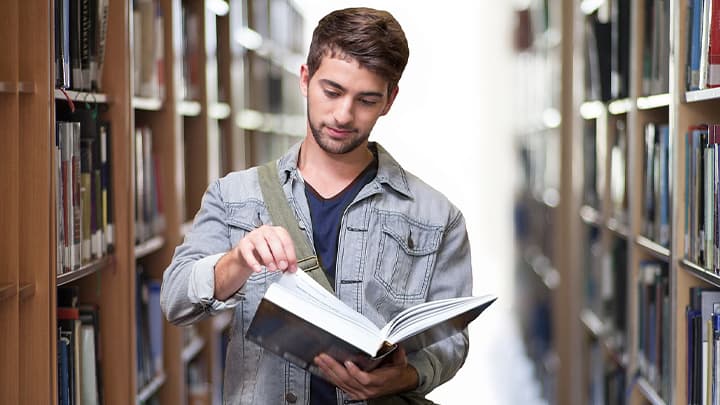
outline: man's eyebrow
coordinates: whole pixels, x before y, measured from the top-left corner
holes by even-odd
[[[338,83],[328,79],[319,79],[321,84],[329,86],[341,91],[347,91],[344,87]],[[385,94],[380,92],[367,91],[369,92],[361,92],[359,95],[362,97],[374,97],[383,98]]]

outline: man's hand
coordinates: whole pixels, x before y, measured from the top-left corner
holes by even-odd
[[[416,370],[408,364],[405,351],[400,347],[394,352],[389,364],[368,372],[364,372],[353,363],[349,361],[342,365],[327,354],[320,354],[315,359],[315,363],[320,369],[324,377],[330,382],[344,391],[354,400],[364,400],[412,390],[418,386],[418,376]]]
[[[249,233],[234,247],[218,261],[215,267],[215,298],[225,300],[241,288],[253,272],[260,272],[263,266],[270,271],[288,271],[293,272],[297,270],[297,262],[294,245],[290,236],[286,229],[278,226],[263,225]]]

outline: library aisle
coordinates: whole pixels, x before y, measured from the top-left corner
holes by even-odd
[[[464,404],[482,404],[505,405],[521,404],[526,405],[546,405],[547,403],[541,396],[541,389],[525,351],[515,317],[504,307],[500,306],[483,314],[481,320],[476,321],[470,330],[471,336],[471,350],[465,365],[452,380],[436,389],[429,397],[440,405]]]

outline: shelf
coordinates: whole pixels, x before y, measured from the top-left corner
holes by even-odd
[[[305,124],[306,117],[302,115],[276,114],[266,113],[248,109],[244,109],[235,116],[235,122],[238,127],[246,130],[266,132],[299,137],[303,137],[306,125]]]
[[[156,375],[149,383],[138,392],[136,400],[136,404],[141,404],[146,401],[150,399],[153,395],[157,393],[161,387],[165,383],[166,377],[164,371],[159,371]]]
[[[606,0],[582,0],[580,8],[584,15],[589,15],[593,13],[598,9],[603,6],[606,2]]]
[[[637,98],[637,106],[639,110],[647,110],[661,108],[669,106],[671,101],[671,97],[669,93],[664,93],[666,94],[661,94],[642,97]]]
[[[617,349],[617,345],[611,344],[610,332],[602,321],[592,310],[586,308],[582,310],[580,317],[582,323],[592,336],[597,339],[602,346],[607,355],[618,365],[623,368],[627,368],[628,363],[627,356]]]
[[[231,114],[231,109],[229,104],[222,102],[217,102],[215,103],[211,103],[208,108],[208,115],[211,119],[220,120],[227,119]]]
[[[134,97],[132,99],[132,108],[137,110],[154,111],[160,111],[163,105],[163,100],[158,98]]]
[[[633,104],[629,97],[624,99],[620,99],[612,101],[608,104],[608,112],[613,115],[625,114],[632,110]]]
[[[233,315],[233,311],[225,311],[215,316],[214,316],[212,321],[213,329],[217,334],[223,331],[231,324]]]
[[[531,254],[526,259],[533,271],[542,281],[548,289],[553,290],[557,288],[560,283],[560,273],[553,267],[549,258],[539,253]]]
[[[18,290],[15,284],[11,283],[2,283],[4,284],[0,284],[0,301],[3,301],[11,298],[18,294]]]
[[[580,209],[579,214],[583,222],[587,223],[586,224],[598,226],[601,222],[601,216],[600,212],[591,206],[583,205]]]
[[[97,103],[106,104],[110,102],[110,98],[106,95],[102,93],[82,92],[83,91],[66,90],[68,97],[75,102],[80,102]],[[54,89],[54,96],[56,100],[66,100],[66,97],[60,89]]]
[[[630,238],[630,234],[629,227],[625,224],[621,223],[621,222],[614,218],[610,218],[607,223],[607,226],[609,230],[622,237],[628,239]]]
[[[680,263],[688,272],[700,279],[717,287],[720,287],[720,276],[705,269],[697,264],[690,261],[686,259],[682,259]]]
[[[110,265],[112,261],[112,255],[107,255],[102,258],[89,263],[80,267],[79,269],[62,274],[57,276],[56,286],[60,286],[77,280],[96,272]]]
[[[163,245],[165,241],[162,236],[156,236],[148,240],[137,245],[135,245],[134,250],[135,259],[139,259],[152,253],[160,249]]]
[[[20,300],[23,301],[28,299],[34,296],[36,291],[36,288],[35,283],[24,283],[20,285],[19,292]]]
[[[0,94],[32,94],[36,92],[36,87],[34,82],[17,82],[19,83],[12,82],[8,82],[2,81],[0,84]]]
[[[582,310],[580,317],[581,321],[588,331],[595,337],[599,339],[604,336],[605,328],[603,323],[600,319],[592,310],[586,308]]]
[[[202,107],[200,103],[196,101],[183,100],[178,102],[177,106],[178,114],[187,117],[195,117],[199,116],[202,110]]]
[[[636,239],[636,243],[647,251],[652,254],[658,258],[666,261],[670,259],[670,250],[667,248],[644,236],[638,236]]]
[[[655,390],[645,378],[639,375],[637,382],[637,386],[642,394],[651,404],[656,405],[665,405],[666,403],[657,393]]]
[[[202,351],[205,346],[205,342],[203,338],[199,336],[195,336],[190,343],[183,348],[181,356],[183,363],[188,363],[193,359]]]
[[[600,101],[585,101],[580,106],[580,114],[583,119],[587,120],[596,119],[602,116],[605,111],[605,105]]]
[[[687,91],[685,94],[685,101],[688,103],[704,101],[718,99],[720,99],[720,87],[716,88],[713,88],[701,90]]]

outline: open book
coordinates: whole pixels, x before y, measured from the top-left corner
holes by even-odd
[[[364,370],[370,370],[378,366],[385,357],[400,344],[408,354],[461,331],[484,310],[497,299],[493,296],[467,297],[447,299],[423,303],[400,312],[381,329],[368,319],[345,304],[302,271],[292,273],[284,273],[278,281],[270,286],[262,300],[248,330],[246,337],[268,350],[305,369],[317,372],[313,359],[320,353],[326,353],[342,363],[349,359]]]

